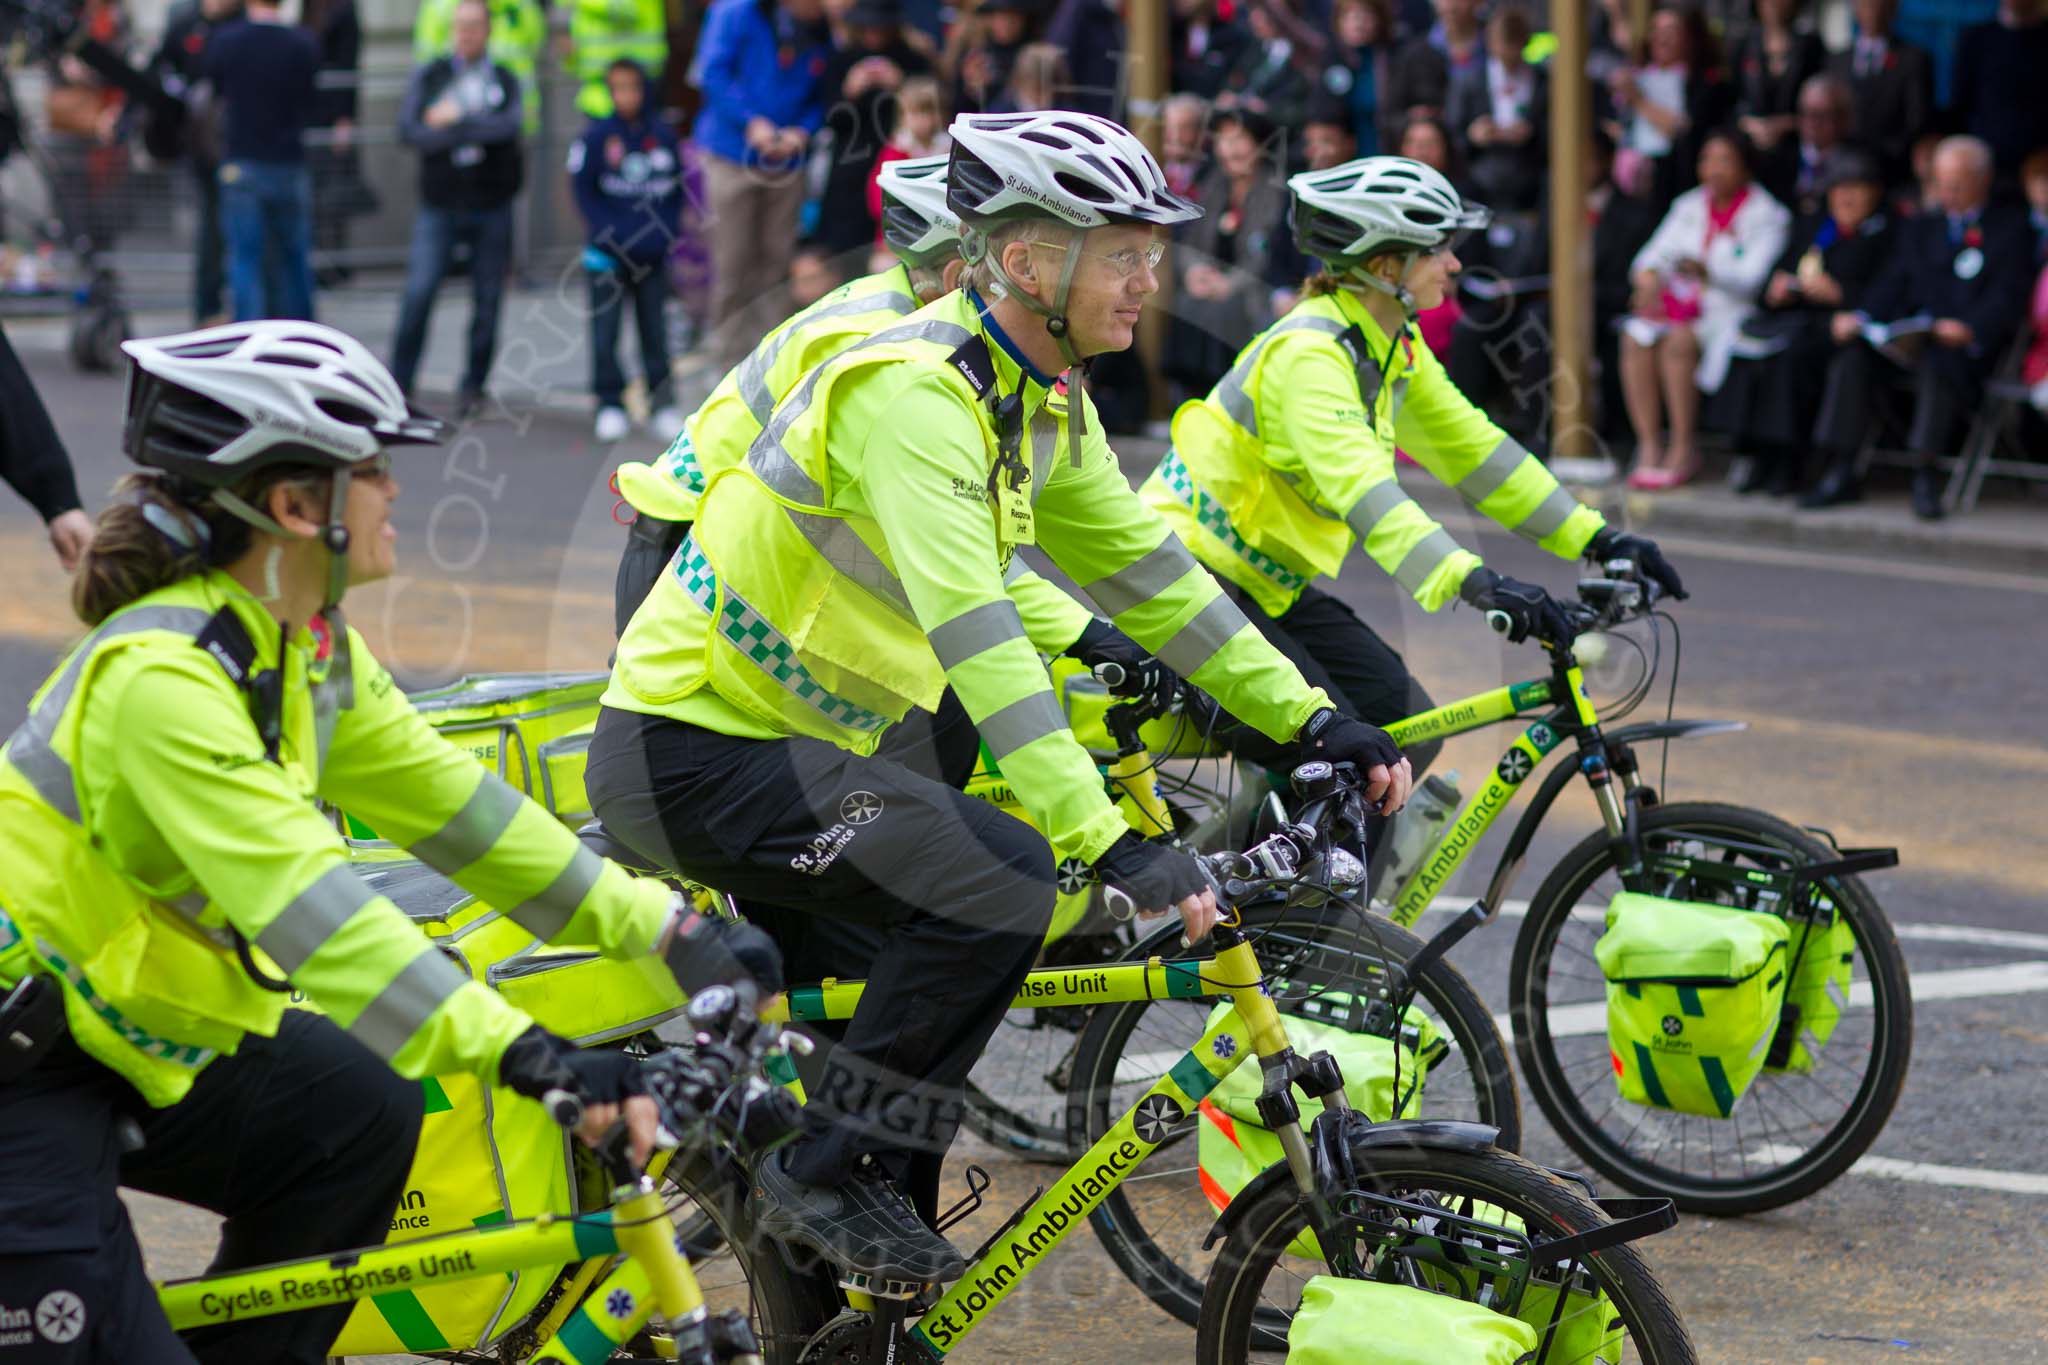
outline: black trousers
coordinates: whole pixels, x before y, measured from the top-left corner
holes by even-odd
[[[808,1184],[841,1181],[866,1156],[889,1172],[927,1220],[934,1215],[942,1159],[958,1128],[964,1082],[1037,955],[1055,899],[1053,857],[1045,840],[1028,826],[895,758],[859,756],[815,739],[743,740],[670,720],[608,709],[601,712],[590,749],[585,785],[609,831],[643,855],[735,896],[778,937],[792,927],[880,933],[881,946],[859,1005],[806,1108],[808,1131],[785,1158],[791,1175]]]
[[[1244,589],[1225,583],[1225,591],[1267,639],[1296,666],[1310,684],[1323,688],[1339,711],[1381,727],[1433,707],[1433,701],[1407,670],[1403,659],[1339,599],[1311,585],[1282,617],[1271,617]],[[1276,743],[1249,725],[1233,723],[1218,736],[1237,756],[1273,769],[1285,768],[1294,761],[1294,746]],[[1441,741],[1426,741],[1403,748],[1418,779],[1441,750]]]
[[[1864,342],[1854,342],[1838,349],[1828,366],[1822,400],[1814,431],[1815,443],[1837,460],[1850,458],[1860,451],[1868,436],[1878,386],[1892,363]],[[1976,402],[1982,388],[1958,351],[1943,352],[1931,346],[1914,368],[1913,407],[1904,447],[1910,452],[1929,458],[1944,451],[1958,424]]]
[[[117,1186],[124,1185],[208,1208],[226,1218],[210,1273],[379,1243],[386,1234],[414,1154],[422,1114],[422,1093],[323,1016],[288,1010],[276,1038],[248,1037],[238,1052],[207,1067],[185,1100],[168,1109],[151,1110],[125,1082],[65,1039],[28,1075],[0,1090],[0,1306],[39,1313],[23,1340],[0,1327],[7,1365],[323,1365],[352,1304],[193,1330],[180,1342],[160,1312]]]

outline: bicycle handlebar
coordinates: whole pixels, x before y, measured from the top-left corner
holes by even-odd
[[[1605,562],[1602,576],[1579,579],[1576,601],[1558,603],[1574,626],[1570,639],[1558,640],[1532,636],[1549,649],[1568,648],[1582,635],[1600,632],[1650,613],[1665,594],[1657,582],[1642,577],[1631,560],[1616,559]],[[1505,635],[1512,629],[1512,620],[1506,612],[1496,609],[1487,611],[1484,618],[1495,633]]]

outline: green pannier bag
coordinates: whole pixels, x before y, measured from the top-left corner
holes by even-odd
[[[1847,918],[1835,912],[1829,924],[1800,923],[1792,927],[1787,960],[1793,964],[1780,1037],[1773,1045],[1769,1055],[1784,1058],[1782,1065],[1768,1065],[1769,1070],[1806,1074],[1813,1069],[1815,1056],[1831,1037],[1848,1003],[1857,944]]]
[[[1560,1286],[1531,1281],[1526,1287],[1515,1317],[1532,1330],[1534,1346],[1541,1347],[1548,1332],[1549,1344],[1530,1360],[1546,1365],[1615,1365],[1622,1360],[1626,1341],[1625,1329],[1610,1300],[1591,1281],[1582,1266],[1575,1285]],[[1470,1272],[1454,1273],[1437,1266],[1417,1263],[1428,1288],[1469,1299],[1481,1297],[1477,1275]],[[1526,1234],[1526,1224],[1519,1216],[1491,1204],[1475,1203],[1463,1214],[1477,1222],[1492,1223],[1518,1234]],[[1557,1306],[1561,1289],[1565,1297],[1562,1311]]]
[[[1786,992],[1788,924],[1770,913],[1622,892],[1613,897],[1606,914],[1607,930],[1595,945],[1595,957],[1607,982],[1607,1019],[1612,1061],[1621,1097],[1638,1104],[1711,1117],[1726,1117],[1763,1067],[1779,1025]]]
[[[1416,1115],[1428,1068],[1448,1050],[1431,1020],[1412,1006],[1407,1013],[1399,1055],[1399,1115],[1395,1114],[1396,1048],[1391,1040],[1292,1015],[1283,1016],[1282,1023],[1290,1045],[1303,1057],[1327,1050],[1339,1064],[1350,1104],[1376,1121]],[[1262,1068],[1249,1062],[1232,1070],[1200,1104],[1198,1123],[1198,1176],[1202,1190],[1214,1207],[1221,1211],[1257,1174],[1285,1158],[1278,1138],[1262,1121],[1255,1105],[1263,1084]],[[1305,1230],[1289,1245],[1290,1254],[1323,1261],[1314,1233]],[[1311,1124],[1323,1107],[1320,1101],[1300,1100],[1303,1125]],[[1305,1005],[1343,1005],[1351,998],[1331,991]],[[1211,1012],[1206,1027],[1213,1028],[1233,1006],[1224,1001]]]
[[[1528,1360],[1538,1341],[1536,1332],[1524,1322],[1463,1299],[1413,1287],[1319,1275],[1309,1278],[1289,1329],[1286,1365],[1519,1365]]]

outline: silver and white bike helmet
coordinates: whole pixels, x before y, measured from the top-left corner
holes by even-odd
[[[351,473],[381,463],[389,446],[438,443],[445,429],[441,422],[412,408],[385,366],[359,341],[329,326],[295,320],[256,320],[122,343],[133,364],[127,387],[123,447],[131,460],[166,474],[183,501],[215,505],[262,530],[285,535],[282,526],[232,490],[268,468],[287,466],[333,473],[328,520],[320,536],[332,556],[327,606],[338,604],[346,578],[347,534],[344,515]]]
[[[941,268],[959,255],[961,226],[947,202],[948,153],[885,163],[877,177],[882,199],[881,229],[883,238],[894,255],[913,268]]]
[[[1413,312],[1414,303],[1405,286],[1353,268],[1381,255],[1453,249],[1472,230],[1486,227],[1492,216],[1483,206],[1464,203],[1448,179],[1424,162],[1396,156],[1373,156],[1324,170],[1301,173],[1289,178],[1290,218],[1296,243],[1304,253],[1395,297]]]
[[[948,202],[962,225],[962,255],[974,263],[986,252],[987,233],[1006,222],[1049,219],[1079,230],[1124,223],[1170,226],[1201,217],[1203,209],[1169,190],[1163,170],[1140,140],[1126,128],[1104,117],[1064,111],[1042,111],[1009,115],[961,115],[950,126],[953,143],[947,179]],[[1049,305],[1013,286],[1009,293],[1042,317],[1070,365],[1081,362],[1070,341],[1065,313],[1080,254],[1079,233],[1069,245],[1055,296]]]

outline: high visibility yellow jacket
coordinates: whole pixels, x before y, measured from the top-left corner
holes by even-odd
[[[539,132],[541,103],[536,77],[537,61],[548,35],[547,17],[538,0],[489,0],[491,25],[487,48],[488,56],[516,76],[522,95],[522,129],[529,137]],[[422,0],[417,11],[413,39],[415,61],[424,64],[451,52],[453,12],[461,0]]]
[[[838,287],[772,330],[741,363],[727,373],[656,463],[626,462],[617,467],[619,493],[638,513],[678,522],[695,520],[698,502],[710,477],[742,462],[776,406],[811,371],[852,345],[897,322],[920,307],[908,268],[901,265]],[[1091,617],[1085,607],[1017,559],[1011,564],[1009,587],[1033,644],[1046,653],[1060,653],[1077,640]]]
[[[669,54],[665,0],[572,0],[569,22],[573,67],[578,86],[577,107],[591,118],[607,117],[614,111],[605,79],[605,71],[616,59],[631,59],[641,67],[650,83],[650,105],[659,105],[657,92]]]
[[[176,1103],[213,1055],[233,1052],[247,1033],[274,1034],[286,997],[257,985],[238,960],[235,933],[247,939],[262,970],[280,973],[403,1075],[470,1070],[495,1081],[499,1055],[532,1021],[460,969],[352,871],[336,829],[315,810],[316,797],[340,804],[540,937],[596,945],[609,957],[648,954],[663,926],[670,893],[593,855],[553,818],[433,733],[346,624],[283,642],[277,622],[227,574],[211,570],[151,593],[109,618],[66,656],[0,754],[0,984],[42,971],[62,979],[69,1030],[83,1049],[130,1081],[152,1105]],[[256,670],[282,670],[281,740],[276,763],[268,760],[245,692],[203,642],[224,608],[246,633]]]
[[[1480,512],[1558,556],[1575,560],[1605,521],[1598,512],[1575,501],[1539,461],[1465,399],[1413,329],[1391,341],[1355,295],[1341,291],[1306,299],[1247,345],[1214,390],[1175,413],[1170,450],[1139,491],[1210,569],[1242,587],[1273,617],[1285,613],[1314,576],[1335,574],[1354,543],[1432,612],[1452,600],[1480,557],[1464,549],[1400,488],[1394,474],[1397,445]]]
[[[1002,579],[1018,544],[1037,543],[1125,632],[1267,735],[1286,739],[1327,702],[1248,622],[1125,482],[1084,393],[1066,411],[1047,404],[1050,379],[1026,372],[968,292],[946,296],[817,369],[779,406],[743,464],[712,476],[692,535],[623,635],[605,704],[747,737],[815,736],[864,754],[912,706],[932,708],[950,683],[1037,826],[1060,853],[1093,861],[1127,828],[1091,759],[1075,740]]]

